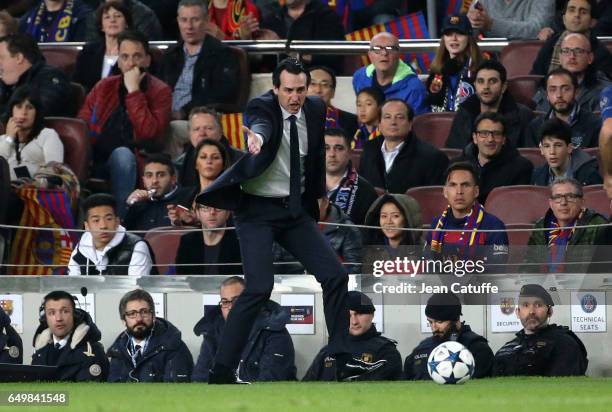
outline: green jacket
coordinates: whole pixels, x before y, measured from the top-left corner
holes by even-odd
[[[566,266],[564,272],[573,273],[584,273],[592,259],[595,248],[596,240],[600,233],[605,227],[591,227],[587,228],[578,228],[571,237],[567,246],[565,258]],[[521,268],[521,272],[541,272],[542,265],[546,265],[548,261],[549,251],[545,236],[545,231],[536,229],[544,228],[545,222],[552,212],[550,208],[544,217],[535,223],[534,230],[530,236],[524,261],[526,264]],[[586,211],[576,224],[577,226],[596,225],[601,225],[608,222],[606,218],[592,209],[586,209]]]

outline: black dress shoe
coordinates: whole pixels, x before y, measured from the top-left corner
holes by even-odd
[[[336,376],[338,381],[345,381],[343,382],[353,381],[362,378],[368,379],[366,376],[377,370],[386,364],[387,360],[381,360],[374,362],[366,362],[356,358],[348,357],[340,357],[336,359]]]
[[[220,371],[216,371],[213,369],[209,370],[208,384],[250,384],[250,382],[243,381],[242,382],[235,371],[225,370],[228,368],[220,368],[219,367]]]

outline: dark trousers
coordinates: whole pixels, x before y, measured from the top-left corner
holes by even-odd
[[[222,334],[215,360],[215,365],[232,369],[237,367],[251,328],[261,308],[270,297],[274,284],[274,269],[271,244],[275,240],[299,260],[309,273],[313,274],[322,287],[325,318],[330,338],[329,342],[330,354],[346,353],[345,343],[349,325],[349,319],[346,300],[348,276],[338,257],[320,231],[312,217],[303,211],[296,217],[292,217],[287,208],[287,202],[273,198],[269,199],[255,196],[245,195],[235,214],[236,231],[239,239],[246,284],[245,288],[231,309]]]

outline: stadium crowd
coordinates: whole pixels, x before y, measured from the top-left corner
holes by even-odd
[[[179,0],[159,2],[148,0],[13,0],[0,13],[0,87],[1,263],[1,274],[132,275],[230,275],[268,271],[267,259],[256,262],[256,247],[270,246],[276,273],[314,273],[335,309],[345,300],[350,310],[346,359],[333,338],[344,332],[345,320],[330,309],[325,311],[331,343],[316,356],[304,380],[427,378],[423,361],[440,339],[461,341],[477,356],[477,377],[520,374],[571,375],[586,371],[586,349],[569,330],[549,323],[554,304],[546,291],[536,285],[523,286],[517,313],[525,329],[496,354],[461,319],[461,303],[446,295],[429,303],[427,314],[434,336],[419,345],[403,364],[393,341],[382,336],[372,323],[373,305],[359,292],[343,293],[343,273],[372,273],[372,261],[402,257],[447,261],[484,259],[487,272],[543,272],[610,271],[604,247],[612,242],[608,205],[591,203],[589,194],[605,190],[612,199],[612,57],[609,44],[596,38],[612,34],[609,6],[605,0],[529,1],[483,0],[461,10],[440,9],[440,42],[428,68],[403,55],[394,21],[424,11],[426,3],[391,0],[348,2],[336,8],[321,0]],[[121,301],[119,313],[126,329],[105,354],[100,342],[100,331],[65,291],[50,292],[42,305],[32,364],[61,365],[62,379],[125,381],[207,381],[218,349],[225,368],[238,361],[220,341],[233,300],[245,290],[243,306],[231,317],[254,327],[242,332],[231,322],[225,336],[235,336],[240,355],[237,380],[295,380],[294,352],[282,310],[269,299],[268,280],[259,290],[235,276],[222,283],[220,306],[195,325],[194,332],[205,337],[196,366],[177,329],[154,314],[151,296],[141,290],[130,292]],[[368,63],[350,70],[356,102],[352,112],[336,108],[333,99],[346,93],[337,81],[354,62],[344,56],[308,54],[295,58],[252,56],[222,41],[232,39],[345,40],[350,33],[373,27],[379,28],[369,39]],[[531,93],[526,97],[504,56],[480,50],[477,39],[502,36],[512,40],[542,40],[529,77]],[[82,41],[86,45],[61,67],[52,65],[50,47],[37,44]],[[273,90],[247,103],[251,72],[272,73]],[[512,256],[511,223],[535,228],[518,257]],[[190,229],[172,247],[155,247],[153,237],[169,227]],[[0,359],[21,359],[17,338],[7,323],[2,331],[7,350]],[[27,226],[45,226],[59,229],[43,239],[31,234]],[[148,44],[158,39],[178,41],[164,52]],[[335,253],[314,259],[315,247],[323,242]],[[227,384],[226,370],[216,369],[210,379]],[[512,216],[515,199],[531,218]],[[159,252],[171,262],[160,272]],[[316,233],[309,230],[313,216],[321,222]],[[82,222],[85,230],[81,236],[69,231]]]

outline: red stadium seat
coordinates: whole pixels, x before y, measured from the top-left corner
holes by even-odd
[[[75,82],[70,82],[71,89],[72,101],[74,104],[74,115],[76,116],[83,105],[85,101],[86,96],[86,92],[84,87],[80,84]]]
[[[604,169],[601,157],[601,153],[599,147],[596,147],[592,148],[582,148],[583,151],[587,153],[596,158],[597,158],[598,162],[598,166],[600,173],[601,174]]]
[[[602,40],[604,44],[611,53],[612,53],[612,40],[608,39],[606,40]]]
[[[352,165],[356,170],[359,170],[360,160],[360,158],[362,154],[362,149],[353,149],[351,152],[350,156]]]
[[[511,230],[507,231],[509,243],[509,255],[508,264],[519,264],[522,262],[526,252],[526,249],[531,232],[534,225],[530,224],[507,224],[505,229],[524,229],[526,230],[515,231]],[[511,267],[510,271],[513,271]]]
[[[437,148],[444,148],[453,120],[455,116],[455,112],[441,112],[439,113],[427,113],[415,117],[412,127],[416,136]]]
[[[527,75],[529,74],[536,58],[544,42],[537,40],[525,40],[523,41],[513,41],[502,49],[500,57],[500,62],[503,64],[507,71],[507,77],[508,79],[516,76]]]
[[[75,67],[77,58],[79,51],[76,47],[48,46],[42,46],[40,49],[48,65],[54,66],[60,69],[71,79],[75,69]]]
[[[536,108],[536,105],[533,98],[537,91],[538,87],[544,76],[534,75],[522,75],[520,76],[516,76],[508,79],[508,91],[513,98],[518,102],[528,107],[532,110]]]
[[[406,194],[414,198],[419,204],[421,211],[423,227],[429,227],[435,217],[443,212],[448,207],[448,202],[443,194],[443,186],[423,186],[421,187],[417,187],[411,188],[406,191]]]
[[[69,166],[76,175],[82,184],[86,181],[89,174],[91,155],[92,150],[90,140],[88,136],[86,123],[81,119],[61,117],[45,117],[45,126],[54,129],[58,134],[64,146],[64,163]]]
[[[546,159],[542,155],[539,148],[518,148],[519,154],[524,157],[528,159],[534,166],[534,168],[540,167],[546,163]]]
[[[596,211],[601,214],[605,216],[609,216],[611,209],[611,200],[607,196],[602,184],[596,185],[591,185],[583,187],[585,206]]]
[[[502,220],[506,225],[518,223],[527,224],[531,224],[544,216],[549,207],[549,188],[544,186],[520,185],[515,186],[497,187],[491,191],[486,200],[485,209],[490,213]]]
[[[169,272],[170,268],[174,265],[177,251],[180,243],[180,239],[183,233],[179,232],[177,227],[170,226],[153,229],[146,233],[145,238],[153,250],[159,274],[162,275],[171,274]]]

